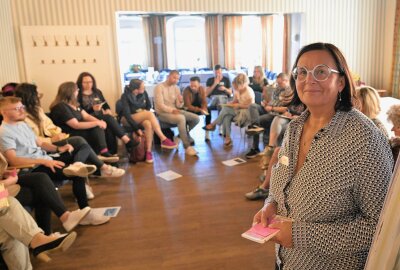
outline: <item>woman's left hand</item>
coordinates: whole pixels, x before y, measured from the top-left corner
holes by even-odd
[[[292,221],[286,220],[280,220],[278,216],[268,227],[270,228],[279,229],[280,231],[271,240],[287,248],[292,248],[293,246],[292,231]]]

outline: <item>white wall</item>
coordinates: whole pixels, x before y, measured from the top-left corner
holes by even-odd
[[[111,27],[113,40],[112,53],[114,64],[115,78],[120,77],[117,63],[115,24],[115,11],[155,12],[176,11],[210,12],[221,13],[249,12],[268,13],[303,13],[302,38],[302,45],[317,41],[330,42],[338,46],[344,53],[352,70],[360,74],[363,81],[379,89],[390,89],[393,39],[394,15],[396,0],[332,0],[328,1],[318,0],[217,0],[145,0],[56,0],[37,0],[33,1],[19,0],[0,0],[0,12],[6,12],[8,16],[0,16],[1,25],[9,25],[12,19],[15,36],[15,47],[10,45],[10,37],[5,42],[1,33],[1,52],[0,85],[10,80],[14,80],[16,75],[20,74],[20,81],[26,80],[20,35],[20,26],[49,25],[107,25]],[[113,91],[121,91],[120,82],[116,79]],[[10,9],[10,1],[13,17],[9,16]]]

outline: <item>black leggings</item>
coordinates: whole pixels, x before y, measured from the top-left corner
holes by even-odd
[[[83,137],[89,144],[95,152],[97,154],[99,154],[101,150],[106,149],[107,145],[105,135],[105,131],[99,127],[94,127],[94,128],[78,130],[76,129],[70,132],[70,135]]]
[[[96,154],[88,143],[83,137],[78,136],[74,136],[67,139],[53,143],[58,146],[62,146],[68,143],[72,145],[74,149],[73,154],[73,162],[79,161],[83,163],[86,163],[93,164],[99,169],[103,166],[104,162],[100,160],[99,159]]]
[[[18,176],[18,184],[22,187],[16,198],[22,205],[32,207],[35,211],[36,221],[39,227],[43,229],[46,235],[52,234],[51,225],[51,211],[53,211],[57,217],[59,217],[64,214],[67,210],[49,176],[43,173],[26,173]]]
[[[82,209],[88,206],[88,204],[85,186],[85,179],[80,177],[71,177],[67,178],[63,173],[63,169],[55,168],[55,173],[49,168],[45,166],[41,165],[32,170],[35,172],[42,172],[46,173],[50,177],[53,182],[59,183],[67,179],[72,180],[72,185],[73,193],[76,199],[80,209]],[[59,158],[54,158],[63,162],[68,166],[70,164],[74,162],[74,151],[72,154],[67,152],[62,154]],[[79,161],[83,162],[85,161],[79,160],[75,160],[75,161]]]
[[[109,150],[109,152],[113,154],[117,153],[118,147],[117,143],[116,138],[117,137],[121,139],[125,134],[124,130],[113,116],[106,114],[101,114],[103,113],[99,114],[93,114],[93,116],[97,118],[106,122],[107,126],[106,130],[105,131],[107,146]]]

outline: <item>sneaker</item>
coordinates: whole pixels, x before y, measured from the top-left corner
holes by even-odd
[[[168,138],[166,138],[161,144],[161,146],[162,148],[171,149],[177,148],[177,144],[176,144],[173,142]]]
[[[90,211],[88,215],[83,219],[79,222],[79,225],[100,225],[106,223],[110,220],[110,217],[107,217],[101,214],[99,214],[93,211]]]
[[[78,209],[69,213],[69,215],[66,221],[62,224],[64,228],[67,232],[69,232],[75,228],[80,222],[83,219],[88,215],[90,211],[90,207],[86,207],[82,209]]]
[[[266,146],[263,152],[264,154],[260,162],[261,168],[263,170],[267,170],[272,156],[274,152],[275,148],[276,147],[270,146]]]
[[[72,164],[71,164],[63,169],[63,174],[68,177],[75,176],[82,177],[86,177],[94,173],[97,169],[95,165],[85,164],[81,162],[76,162]]]
[[[125,174],[125,170],[123,169],[117,168],[113,166],[109,165],[106,165],[108,166],[104,169],[101,169],[100,172],[100,177],[109,177],[111,178],[123,176]]]
[[[264,128],[260,127],[257,125],[254,124],[249,126],[248,127],[245,132],[246,132],[247,135],[251,136],[262,133],[264,130]]]
[[[106,153],[103,153],[97,156],[101,161],[102,161],[106,163],[115,163],[119,161],[119,157],[117,156],[112,155],[108,153],[111,156],[105,155],[104,154]]]
[[[260,187],[257,187],[256,189],[252,191],[245,194],[245,197],[249,200],[254,200],[263,199],[267,198],[269,193],[269,189],[264,189]]]
[[[145,158],[146,163],[153,163],[153,157],[151,152],[149,151],[147,152],[146,153],[146,160]]]
[[[192,147],[190,146],[186,148],[185,152],[187,155],[194,156],[198,154],[198,152]]]
[[[94,195],[92,187],[88,184],[85,184],[85,188],[88,201],[89,200],[94,199],[95,196]]]
[[[224,136],[223,129],[222,125],[220,126],[219,127],[219,134],[220,136]]]
[[[206,142],[210,142],[210,138],[209,131],[206,131],[205,136],[205,140]]]
[[[255,149],[253,148],[245,155],[247,159],[252,159],[256,157],[257,157],[258,153],[260,152],[259,149]]]

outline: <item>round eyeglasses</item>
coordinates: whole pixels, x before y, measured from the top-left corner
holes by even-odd
[[[327,80],[332,73],[336,73],[340,74],[340,72],[331,68],[326,65],[321,64],[316,66],[311,70],[308,70],[304,67],[297,67],[293,69],[292,74],[293,78],[298,82],[303,82],[305,81],[308,74],[309,73],[311,73],[314,79],[319,82]]]

